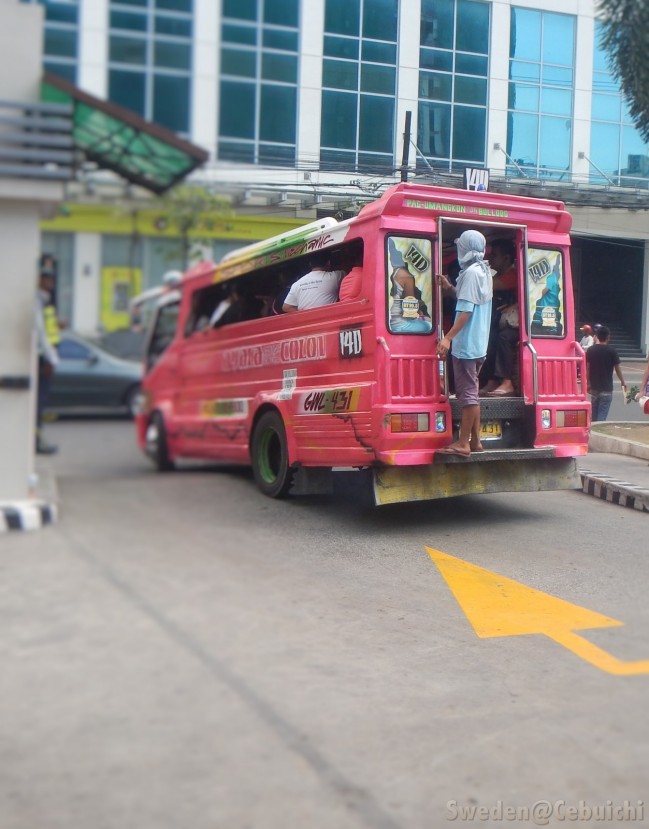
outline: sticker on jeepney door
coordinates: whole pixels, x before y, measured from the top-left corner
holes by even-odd
[[[296,387],[297,373],[297,369],[287,369],[283,371],[282,389],[278,396],[278,399],[283,400],[290,400]]]

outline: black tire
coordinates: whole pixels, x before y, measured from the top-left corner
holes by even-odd
[[[282,418],[277,411],[268,411],[260,417],[253,434],[251,448],[251,454],[252,466],[255,480],[262,493],[272,498],[283,498],[287,496],[293,481],[294,470],[289,467],[286,433]]]
[[[156,411],[152,416],[148,426],[146,435],[147,453],[152,460],[157,470],[161,472],[172,471],[175,467],[175,463],[169,456],[165,425],[162,415]]]
[[[133,419],[137,413],[137,408],[136,404],[138,400],[140,392],[140,385],[135,385],[130,388],[125,395],[124,400],[124,405],[126,406],[129,417]]]

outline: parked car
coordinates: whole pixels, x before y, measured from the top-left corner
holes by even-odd
[[[142,367],[139,362],[123,359],[110,354],[89,340],[72,332],[64,331],[61,336],[58,351],[60,360],[52,379],[48,410],[58,413],[82,414],[91,413],[121,413],[133,416],[140,389]]]

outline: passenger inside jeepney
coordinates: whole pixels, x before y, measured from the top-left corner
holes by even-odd
[[[509,397],[515,395],[514,374],[517,348],[519,341],[518,282],[516,267],[516,248],[513,240],[508,238],[492,239],[490,244],[489,263],[493,271],[493,295],[491,325],[487,355],[480,376],[481,385],[480,394],[492,397]]]

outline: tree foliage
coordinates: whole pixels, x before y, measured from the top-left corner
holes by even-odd
[[[232,212],[226,199],[212,193],[204,187],[190,184],[182,184],[175,187],[160,199],[161,218],[177,234],[179,247],[179,258],[185,268],[189,265],[196,251],[204,246],[212,244],[213,238],[210,233],[219,222],[231,216]]]
[[[602,46],[609,53],[611,69],[628,101],[631,115],[644,140],[649,142],[649,2],[645,0],[600,0],[599,5],[603,27]]]

